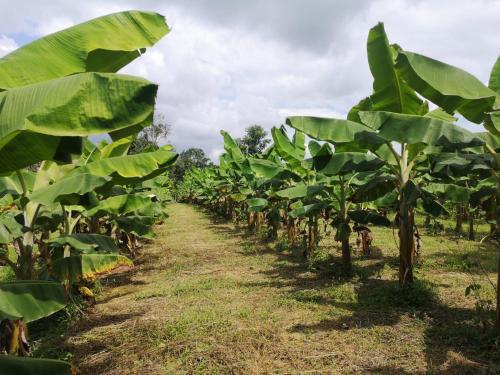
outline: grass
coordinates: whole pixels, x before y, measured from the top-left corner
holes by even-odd
[[[401,291],[397,282],[397,250],[391,229],[374,228],[374,254],[371,258],[354,253],[354,277],[347,279],[340,274],[339,249],[331,236],[322,239],[315,259],[305,263],[298,251],[291,251],[284,240],[273,243],[266,242],[195,207],[176,203],[169,208],[170,219],[156,229],[157,239],[146,246],[132,273],[103,281],[97,304],[78,320],[60,317],[45,336],[36,333],[36,355],[72,359],[83,374],[301,374],[305,373],[352,374],[491,374],[500,372],[500,350],[495,342],[491,325],[480,325],[494,318],[490,311],[477,313],[475,297],[465,295],[465,287],[474,281],[481,285],[479,298],[484,301],[493,296],[493,289],[485,277],[495,280],[497,249],[445,233],[441,236],[423,232],[423,261],[416,270],[417,282],[410,288]],[[479,231],[487,231],[486,226],[479,225]]]

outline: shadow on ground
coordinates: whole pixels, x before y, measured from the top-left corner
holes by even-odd
[[[403,318],[425,327],[423,338],[428,373],[450,374],[493,374],[500,373],[500,348],[495,344],[493,326],[483,331],[476,321],[476,312],[472,309],[463,309],[446,305],[439,301],[436,285],[423,281],[418,281],[411,287],[401,289],[396,280],[384,280],[379,277],[381,270],[388,265],[397,270],[397,258],[380,256],[367,263],[356,262],[353,270],[354,278],[343,278],[338,256],[329,256],[322,260],[308,264],[298,251],[278,252],[271,247],[268,242],[240,227],[235,227],[226,220],[205,211],[211,219],[210,229],[223,236],[236,236],[242,248],[241,254],[250,257],[272,254],[275,260],[271,269],[262,271],[270,280],[265,286],[281,289],[287,296],[300,302],[337,307],[350,313],[338,318],[325,319],[311,324],[297,324],[289,329],[293,332],[313,333],[322,331],[353,330],[379,326],[393,326],[401,322]],[[328,293],[328,288],[349,283],[355,285],[355,298],[351,301],[346,301]],[[365,373],[384,374],[411,374],[400,367],[388,367],[364,368]],[[456,255],[457,259],[451,259],[450,262],[461,262],[460,255]],[[406,341],[402,338],[401,345],[409,345],[412,340]],[[258,286],[262,284],[247,282],[247,286]]]

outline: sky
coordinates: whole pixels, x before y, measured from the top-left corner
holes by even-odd
[[[121,72],[141,76],[159,84],[157,108],[172,126],[172,132],[168,140],[179,152],[190,147],[201,147],[214,161],[223,150],[220,128],[226,130],[236,137],[243,135],[245,127],[258,123],[267,129],[282,124],[288,115],[309,115],[344,118],[351,107],[372,92],[372,81],[366,58],[366,40],[370,27],[383,21],[391,43],[397,43],[406,50],[417,52],[462,68],[487,83],[490,71],[500,51],[500,0],[256,0],[128,0],[122,1],[0,0],[0,56],[39,37],[90,19],[114,12],[133,9],[154,11],[164,15],[171,29],[170,33]],[[475,125],[466,125],[471,129],[482,130]]]

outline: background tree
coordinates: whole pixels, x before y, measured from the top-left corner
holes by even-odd
[[[246,128],[244,137],[240,138],[236,140],[241,150],[245,153],[250,155],[254,155],[259,153],[263,151],[270,142],[270,139],[267,139],[268,134],[261,125],[253,125]]]
[[[204,168],[212,164],[210,160],[202,149],[198,148],[190,148],[182,152],[181,152],[177,161],[172,170],[171,174],[174,179],[178,181],[182,179],[185,173],[190,170],[196,168]]]
[[[159,144],[162,139],[165,143],[170,134],[171,130],[171,125],[167,122],[164,114],[160,113],[156,113],[152,124],[141,131],[136,139],[132,143],[129,150],[129,154],[136,154],[140,153],[144,151],[153,151],[158,149],[160,145]]]

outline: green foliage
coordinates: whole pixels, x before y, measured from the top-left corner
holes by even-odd
[[[17,319],[21,318],[26,322],[30,322],[50,315],[64,308],[67,302],[63,287],[60,283],[45,281],[13,281],[0,283],[0,320],[7,319]]]

